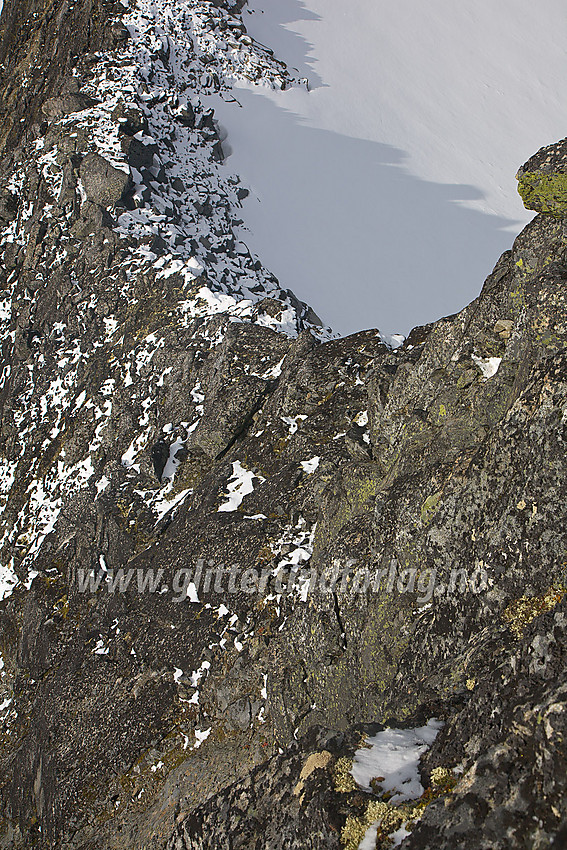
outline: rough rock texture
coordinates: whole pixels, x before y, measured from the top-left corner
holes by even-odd
[[[278,284],[237,235],[244,190],[224,168],[215,117],[198,95],[228,90],[234,77],[282,87],[294,83],[284,66],[248,36],[234,0],[136,0],[127,9],[119,3],[7,0],[2,15],[2,120],[0,174],[0,331],[2,344],[0,462],[0,847],[73,849],[353,848],[381,793],[364,793],[349,780],[348,766],[362,735],[386,725],[413,726],[436,716],[446,724],[422,762],[423,797],[412,817],[403,848],[563,848],[566,829],[565,427],[567,420],[567,221],[557,207],[533,220],[499,261],[477,299],[460,313],[415,331],[394,351],[375,329],[334,340],[310,309]],[[401,817],[388,809],[376,841],[385,848]],[[441,786],[434,779],[440,766],[452,780]]]
[[[517,174],[519,193],[526,207],[541,213],[550,213],[557,217],[561,217],[567,214],[567,139],[541,149],[522,166]]]

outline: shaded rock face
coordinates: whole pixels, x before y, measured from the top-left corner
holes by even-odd
[[[561,847],[565,828],[565,616],[566,222],[557,208],[535,218],[498,262],[477,299],[460,313],[415,331],[393,352],[375,329],[335,340],[308,307],[280,285],[238,238],[243,187],[218,165],[222,150],[213,115],[198,96],[229,88],[231,78],[247,78],[282,88],[293,83],[285,67],[246,35],[239,2],[183,0],[168,6],[139,0],[132,4],[4,2],[2,159],[0,165],[0,331],[2,344],[0,462],[0,848],[289,848],[350,847],[379,795],[359,790],[344,778],[361,736],[386,724],[413,726],[438,717],[446,725],[421,763],[424,803],[403,848]],[[561,168],[559,152],[525,166],[526,173]],[[376,838],[383,848],[399,819],[391,816]],[[454,776],[443,791],[435,790],[436,767]]]

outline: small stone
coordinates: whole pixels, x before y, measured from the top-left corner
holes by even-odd
[[[494,333],[505,339],[509,338],[514,324],[512,320],[499,319],[495,324],[493,329]]]
[[[178,111],[175,116],[177,121],[184,126],[190,128],[195,128],[195,113],[192,104],[188,103],[182,107]]]
[[[130,35],[129,31],[122,21],[114,21],[108,29],[107,36],[105,40],[106,45],[112,49],[115,48],[121,47],[130,39]]]

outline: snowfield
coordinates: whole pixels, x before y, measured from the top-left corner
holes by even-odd
[[[250,34],[269,47],[311,85],[280,92],[237,83],[233,93],[239,104],[214,97],[216,114],[227,133],[227,165],[253,190],[243,215],[249,231],[241,235],[284,286],[309,303],[337,332],[347,333],[376,325],[386,333],[403,332],[461,308],[476,295],[501,252],[510,247],[511,237],[531,218],[516,192],[515,171],[536,149],[564,137],[567,18],[560,0],[540,0],[537,15],[529,0],[461,0],[431,0],[425,5],[412,0],[348,0],[250,0],[242,15]]]

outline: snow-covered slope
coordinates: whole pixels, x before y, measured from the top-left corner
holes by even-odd
[[[251,0],[244,16],[248,31],[309,80],[311,91],[299,87],[283,92],[239,87],[235,94],[241,104],[215,104],[233,153],[226,164],[252,186],[255,198],[245,204],[244,218],[250,230],[246,240],[281,281],[310,303],[336,330],[347,332],[378,324],[385,332],[404,331],[462,307],[474,294],[515,231],[529,219],[515,191],[514,171],[535,149],[564,135],[567,18],[560,0],[540,0],[537,16],[528,0],[462,0],[432,0],[424,5],[411,0],[348,0]]]

